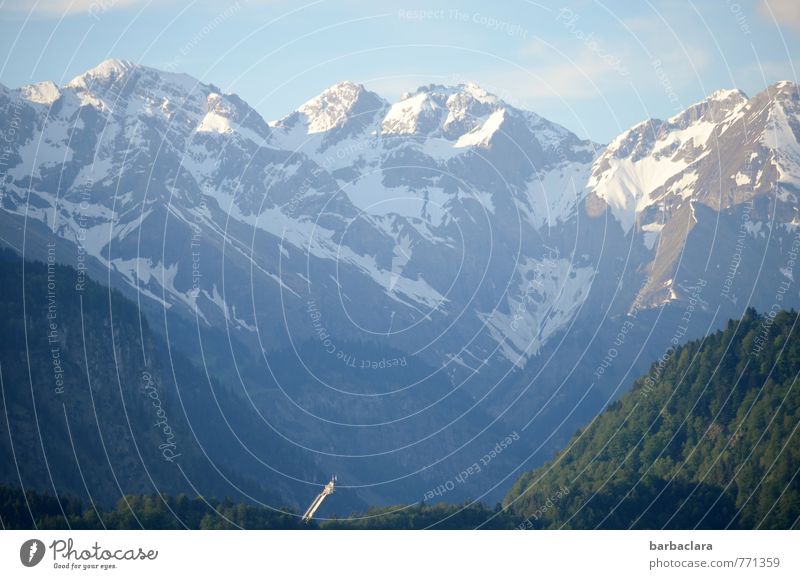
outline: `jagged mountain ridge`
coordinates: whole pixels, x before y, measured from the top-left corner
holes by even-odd
[[[693,322],[681,339],[703,334],[726,316],[739,317],[746,302],[768,311],[787,273],[798,222],[794,199],[797,86],[780,82],[750,100],[739,92],[719,92],[666,121],[645,121],[602,148],[528,111],[518,110],[474,85],[420,87],[391,103],[354,82],[335,85],[284,118],[267,123],[241,99],[189,77],[110,60],[61,88],[48,82],[0,92],[4,133],[15,128],[0,215],[4,243],[35,254],[55,234],[59,262],[85,260],[95,277],[128,292],[177,343],[208,328],[232,335],[217,343],[222,354],[255,365],[249,377],[227,372],[234,388],[243,387],[261,411],[303,451],[310,449],[321,469],[363,486],[378,484],[389,462],[397,475],[418,471],[424,482],[358,491],[371,503],[419,499],[417,489],[434,487],[470,455],[428,468],[443,448],[448,456],[469,439],[480,449],[538,417],[521,443],[494,464],[500,480],[522,460],[540,461],[565,436],[624,386],[623,375],[662,355],[690,304]],[[384,396],[388,380],[355,378],[355,373],[402,356],[433,375],[401,393]],[[271,363],[287,353],[299,358],[318,356],[314,370],[298,362],[301,378],[274,387]],[[632,328],[618,357],[602,375],[597,369],[622,327]],[[488,472],[451,495],[454,501],[497,486]],[[340,459],[385,452],[389,444],[408,449],[383,465],[358,458]],[[353,437],[350,424],[383,424],[379,436]],[[376,388],[352,404],[351,382]],[[422,450],[416,444],[444,426],[446,432]],[[786,293],[786,307],[799,301],[795,288]],[[179,333],[172,323],[178,317],[190,328]],[[532,460],[528,448],[543,449]],[[566,434],[549,437],[557,426]]]
[[[780,225],[785,229],[769,232],[790,239],[797,217],[799,162],[798,87],[784,80],[771,86],[751,99],[738,90],[719,91],[666,121],[650,120],[639,124],[614,139],[595,163],[587,186],[589,190],[587,204],[596,213],[607,207],[627,232],[633,228],[641,234],[646,245],[654,250],[654,260],[643,266],[648,278],[638,300],[652,307],[679,296],[671,281],[675,277],[687,238],[699,221],[695,207],[704,206],[716,213],[736,212],[751,204],[758,206],[755,210],[747,209],[746,221],[753,221],[751,235],[764,235],[763,225]]]
[[[502,293],[480,285],[487,273],[516,289],[542,256],[537,230],[570,218],[580,200],[582,181],[597,147],[534,115],[513,108],[473,85],[457,87],[426,86],[391,106],[377,95],[349,82],[336,85],[286,118],[269,125],[241,99],[181,74],[165,73],[125,61],[109,60],[60,88],[45,82],[6,93],[23,108],[22,145],[12,163],[4,209],[42,221],[121,277],[139,293],[171,309],[181,309],[211,325],[227,323],[242,331],[254,332],[258,324],[249,293],[233,285],[222,288],[222,250],[245,280],[255,268],[275,299],[331,293],[369,285],[370,302],[379,304],[380,318],[354,320],[369,331],[392,332],[389,321],[407,326],[435,317],[434,327],[470,305],[461,328],[452,330],[451,344],[434,345],[435,359],[459,359],[465,336],[482,333],[476,355],[484,360],[497,350],[515,363],[524,363],[527,347],[500,345],[497,334],[511,305]],[[203,238],[204,276],[198,279],[180,256],[193,237]],[[575,303],[555,304],[569,263],[564,261],[550,283],[549,306],[567,318]],[[516,257],[510,261],[477,249],[478,267],[459,268],[473,244],[489,243]],[[340,326],[360,313],[333,306],[329,316]],[[305,257],[321,271],[309,281]],[[422,334],[434,339],[440,331],[432,327]],[[254,243],[269,248],[251,251]],[[587,267],[581,279],[592,277]]]

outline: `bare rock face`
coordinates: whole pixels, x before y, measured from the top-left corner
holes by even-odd
[[[536,343],[506,342],[503,334],[510,310],[524,295],[525,277],[544,252],[540,229],[568,227],[584,194],[584,181],[599,147],[534,114],[514,108],[475,85],[424,86],[391,105],[362,86],[347,81],[334,85],[283,119],[268,124],[241,99],[185,75],[162,72],[126,61],[108,60],[60,88],[47,82],[4,94],[4,104],[17,106],[27,121],[20,129],[3,210],[53,225],[55,232],[158,307],[181,311],[211,326],[229,324],[244,333],[258,333],[260,318],[275,319],[287,310],[293,330],[306,339],[312,334],[303,305],[310,300],[329,304],[326,317],[342,336],[361,340],[364,330],[383,333],[414,325],[415,333],[395,337],[402,349],[433,340],[425,358],[439,364],[451,359],[475,333],[476,354],[483,359],[496,353],[518,366],[567,320],[576,303],[554,303],[563,283],[557,271],[540,308],[526,308],[526,324],[549,326]],[[187,252],[193,244],[202,247],[203,276],[196,276]],[[346,306],[350,301],[366,301],[376,306],[368,311]],[[591,263],[578,266],[583,282],[592,279]],[[456,316],[460,321],[441,338],[434,340]],[[558,319],[542,315],[553,305]],[[269,341],[280,333],[262,328]]]
[[[58,239],[58,258],[131,295],[155,322],[175,321],[231,336],[222,343],[237,360],[252,362],[259,380],[273,371],[265,362],[273,351],[313,352],[322,367],[365,362],[369,368],[401,359],[435,371],[434,384],[356,403],[308,378],[288,403],[278,387],[261,385],[257,403],[298,440],[297,448],[326,450],[312,459],[327,471],[340,444],[351,444],[352,431],[338,422],[377,423],[396,421],[401,410],[417,417],[405,428],[394,423],[343,452],[349,456],[380,454],[382,440],[409,450],[380,467],[434,474],[422,468],[442,451],[431,443],[423,450],[411,444],[450,421],[459,426],[436,440],[457,449],[469,439],[488,446],[531,419],[521,409],[542,408],[543,423],[526,430],[532,438],[504,455],[503,461],[527,458],[523,450],[547,438],[560,412],[580,402],[618,330],[632,316],[679,318],[690,304],[696,316],[741,317],[741,304],[770,308],[779,284],[794,277],[789,265],[796,231],[800,165],[798,87],[781,82],[750,99],[738,91],[719,91],[668,120],[644,120],[602,147],[532,112],[519,110],[475,85],[423,86],[391,103],[355,82],[334,85],[284,118],[269,123],[239,97],[186,76],[111,59],[60,87],[47,82],[14,89],[0,88],[0,128],[10,145],[2,154],[5,181],[0,207],[3,242],[43,258],[49,240]],[[602,379],[621,378],[629,365],[651,359],[633,348],[618,348],[619,356]],[[635,338],[659,356],[672,336],[641,324]],[[354,457],[349,475],[367,485],[377,467]],[[374,490],[370,500],[400,499],[402,482],[395,494]],[[369,344],[372,357],[357,356],[350,344]],[[605,402],[587,397],[584,419]],[[796,290],[785,295],[784,307],[800,304]],[[335,417],[322,428],[315,420],[328,411]],[[701,304],[694,294],[699,278],[705,286]],[[478,400],[482,409],[457,421]],[[420,404],[437,406],[435,414],[420,412]],[[485,420],[497,420],[480,441]],[[479,496],[467,484],[463,496]]]
[[[625,230],[640,235],[654,256],[644,269],[649,277],[642,299],[654,306],[680,297],[680,291],[667,287],[679,269],[681,260],[701,258],[708,248],[693,248],[686,243],[698,219],[695,209],[703,205],[716,213],[735,212],[754,205],[748,212],[756,229],[765,224],[778,237],[797,223],[798,155],[798,90],[795,84],[781,81],[749,100],[741,91],[717,91],[706,99],[666,121],[651,120],[636,126],[613,141],[596,161],[588,185],[587,212],[598,215],[596,198],[603,199]]]

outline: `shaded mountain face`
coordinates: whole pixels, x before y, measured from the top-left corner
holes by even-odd
[[[124,502],[123,495],[181,492],[206,496],[236,497],[276,507],[303,504],[315,486],[288,483],[325,476],[293,453],[290,445],[266,429],[244,399],[222,387],[219,382],[153,335],[134,302],[82,276],[76,269],[55,264],[24,261],[6,249],[0,253],[2,331],[0,335],[0,484],[82,497],[101,508]],[[139,527],[135,514],[129,527]],[[234,412],[236,417],[232,423],[224,420]]]
[[[4,242],[35,257],[55,238],[58,261],[72,264],[137,299],[157,330],[250,398],[277,431],[326,472],[336,472],[370,502],[416,500],[513,431],[526,440],[451,494],[454,500],[498,491],[511,469],[538,462],[625,385],[624,376],[665,352],[690,306],[692,323],[674,339],[684,340],[741,313],[748,303],[768,310],[786,277],[795,230],[796,86],[782,83],[751,99],[737,92],[718,92],[667,121],[650,120],[629,130],[605,148],[535,114],[515,108],[474,85],[424,86],[390,103],[357,83],[339,82],[283,119],[267,123],[239,97],[187,77],[113,59],[60,87],[48,82],[0,92],[2,131],[9,137],[0,221]],[[785,293],[787,305],[797,301],[797,289]]]

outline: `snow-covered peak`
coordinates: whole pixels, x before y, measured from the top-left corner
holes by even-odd
[[[800,116],[800,95],[797,85],[786,80],[771,86],[761,95],[761,103],[765,103],[766,117],[764,121],[764,129],[758,142],[771,152],[771,158],[778,174],[778,181],[796,188],[800,183],[800,124],[798,120]]]
[[[433,84],[421,87],[413,92],[402,94],[400,101],[392,106],[382,123],[381,132],[386,135],[416,135],[439,136],[452,140],[457,140],[484,124],[488,117],[501,108],[507,106],[499,99],[473,82],[454,86],[446,86]]]
[[[393,135],[412,134],[423,132],[426,127],[434,125],[441,113],[441,106],[426,93],[418,93],[412,95],[404,94],[400,101],[392,105],[382,122],[381,129],[383,134]]]
[[[666,196],[673,195],[683,198],[694,195],[698,177],[693,169],[716,145],[721,133],[728,128],[748,104],[747,95],[736,89],[717,91],[665,121],[650,119],[637,124],[614,139],[594,164],[587,187],[607,203],[625,231],[634,225],[639,214]]]
[[[313,110],[319,107],[340,107],[349,108],[355,103],[361,93],[366,90],[363,85],[354,83],[346,80],[330,86],[317,96],[309,100],[298,108],[299,111]]]
[[[700,121],[719,123],[726,117],[749,102],[747,95],[738,89],[727,89],[716,91],[700,101],[688,107],[683,111],[668,119],[666,123],[683,129],[689,124]]]
[[[649,119],[639,122],[616,137],[609,143],[602,157],[630,157],[637,159],[663,149],[664,143],[669,144],[671,153],[682,144],[691,140],[694,146],[701,146],[711,134],[712,125],[721,123],[733,113],[737,112],[747,104],[748,96],[738,89],[717,90],[701,101],[691,105],[665,121],[658,119]]]
[[[364,112],[359,109],[359,105],[366,100],[374,102],[381,100],[376,95],[366,90],[363,85],[353,83],[349,81],[344,81],[336,84],[323,91],[320,95],[304,103],[297,112],[305,115],[307,127],[307,133],[311,134],[327,132],[342,126],[352,117]]]
[[[464,91],[468,93],[475,98],[484,102],[497,102],[499,101],[498,97],[487,91],[472,81],[458,86]]]
[[[270,139],[269,128],[262,118],[245,103],[235,95],[224,95],[215,91],[209,93],[206,99],[206,113],[195,130],[199,133],[212,133],[224,135],[236,134],[257,144],[262,145]]]
[[[218,93],[210,93],[207,98],[207,104],[208,110],[197,129],[198,132],[217,133],[224,134],[233,132],[230,123],[234,110],[223,101],[222,96]]]
[[[259,145],[270,140],[270,130],[260,115],[235,94],[223,94],[221,90],[213,85],[203,83],[187,74],[164,71],[119,59],[109,59],[76,77],[62,88],[49,81],[28,85],[16,90],[21,97],[31,103],[48,106],[63,98],[65,111],[74,110],[75,106],[88,106],[114,117],[114,122],[109,125],[107,135],[119,130],[131,139],[135,133],[143,133],[143,127],[163,132],[171,138],[180,139],[175,130],[170,131],[167,127],[192,127],[200,134],[236,135]]]
[[[607,159],[611,157],[623,157],[635,155],[647,154],[648,144],[654,140],[663,121],[654,118],[639,122],[621,133],[609,142],[602,154],[600,159]]]
[[[780,81],[768,87],[765,92],[769,100],[789,102],[800,100],[800,86],[790,81]]]
[[[132,70],[139,66],[131,61],[116,59],[107,59],[91,69],[71,80],[65,87],[72,88],[89,89],[93,83],[112,83],[123,77]]]
[[[422,86],[414,91],[403,93],[399,99],[402,101],[423,93],[438,101],[445,101],[451,97],[461,95],[468,97],[482,103],[491,104],[497,104],[501,103],[499,98],[485,90],[477,84],[473,82],[463,83],[464,84],[451,85],[431,84]]]
[[[708,101],[718,101],[739,100],[739,101],[748,99],[747,95],[742,91],[738,89],[721,89],[711,93],[705,100]]]
[[[798,85],[790,80],[783,80],[777,82],[770,86],[767,90],[776,92],[783,91],[798,92]]]
[[[71,80],[64,88],[80,95],[83,101],[88,102],[106,101],[109,106],[121,98],[129,98],[135,95],[141,100],[160,100],[183,101],[185,106],[191,106],[188,101],[204,102],[209,92],[220,91],[212,85],[207,85],[186,74],[169,72],[137,64],[131,61],[115,59],[109,59]]]
[[[658,205],[660,212],[676,208],[687,199],[717,207],[772,188],[768,181],[777,173],[779,181],[794,184],[800,169],[800,130],[796,125],[800,110],[797,85],[781,81],[750,99],[740,90],[719,90],[665,121],[651,119],[638,124],[614,139],[594,164],[588,187],[596,196],[604,200],[624,229],[629,230],[643,213]]]
[[[51,81],[44,81],[24,86],[19,90],[23,98],[31,102],[39,104],[50,105],[60,98],[61,92],[55,83]]]

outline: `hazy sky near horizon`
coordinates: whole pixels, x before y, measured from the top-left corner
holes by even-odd
[[[109,0],[0,0],[0,83],[13,88],[44,79],[62,84],[107,58],[127,59],[149,66],[186,73],[240,95],[269,120],[280,118],[334,83],[345,80],[363,83],[389,100],[425,84],[475,82],[514,105],[534,111],[582,135],[603,143],[637,122],[650,117],[666,118],[718,89],[737,88],[753,95],[777,80],[799,80],[794,61],[800,54],[800,0],[591,1],[545,2],[510,0],[500,3],[479,2],[327,0],[241,0],[237,2]]]

